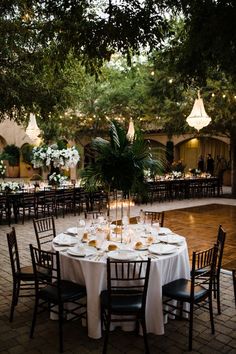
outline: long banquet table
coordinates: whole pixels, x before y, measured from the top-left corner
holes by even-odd
[[[108,204],[108,197],[107,193],[101,190],[96,192],[86,192],[83,188],[72,185],[67,185],[53,190],[50,186],[42,189],[34,188],[34,186],[14,192],[7,193],[0,191],[0,214],[1,220],[4,215],[9,224],[13,221],[11,217],[13,215],[15,224],[18,222],[20,208],[25,205],[27,208],[27,204],[24,203],[24,198],[33,197],[34,210],[31,215],[38,217],[40,214],[40,207],[45,199],[47,200],[50,198],[53,205],[50,213],[57,216],[57,212],[62,211],[64,217],[64,210],[69,211],[74,213],[84,211],[90,211],[98,209],[106,208]],[[149,181],[147,185],[147,198],[144,202],[165,201],[169,201],[177,199],[199,198],[210,197],[216,197],[220,195],[221,189],[218,177],[196,177],[194,178],[166,179],[161,179],[154,181]],[[135,202],[143,202],[142,196],[138,194],[131,196]],[[52,198],[52,192],[54,195]]]
[[[99,251],[92,256],[84,257],[78,257],[70,255],[65,247],[53,243],[53,249],[60,251],[61,269],[61,274],[63,278],[86,286],[87,292],[87,314],[88,336],[92,338],[99,338],[102,336],[100,315],[100,294],[102,290],[106,289],[106,259],[109,253],[105,252],[109,243],[115,243],[112,241],[103,241],[103,252]],[[189,278],[190,273],[188,251],[185,239],[183,237],[183,241],[178,245],[173,253],[158,256],[146,251],[137,251],[139,255],[137,259],[144,259],[149,256],[152,258],[148,291],[147,295],[146,314],[147,333],[152,333],[160,335],[164,333],[164,323],[162,307],[162,286],[171,281],[181,277]],[[78,238],[74,247],[82,246]],[[137,241],[137,229],[135,233]],[[125,247],[122,243],[119,247]],[[132,225],[133,229],[137,226]],[[138,233],[141,233],[139,228]]]
[[[163,179],[148,182],[148,198],[149,202],[158,201],[172,200],[181,199],[198,198],[211,197],[218,197],[221,192],[221,188],[220,181],[218,177],[193,177],[189,178]]]

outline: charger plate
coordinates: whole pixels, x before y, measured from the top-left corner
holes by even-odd
[[[152,253],[160,255],[170,254],[175,252],[177,251],[177,247],[173,245],[169,244],[165,244],[159,243],[157,244],[151,245],[148,249],[150,253]]]
[[[121,249],[117,250],[108,252],[107,256],[115,260],[132,260],[136,259],[139,255],[137,251],[133,250],[128,250]]]
[[[180,244],[184,242],[185,240],[186,239],[182,236],[175,234],[171,234],[167,235],[161,236],[158,238],[159,242],[165,242],[169,244]]]
[[[74,246],[76,247],[72,247],[68,248],[67,253],[70,255],[78,257],[87,257],[96,253],[96,250],[92,247],[80,247]]]

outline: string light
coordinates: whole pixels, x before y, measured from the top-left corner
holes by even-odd
[[[169,79],[169,83],[172,84],[173,83],[173,79]]]

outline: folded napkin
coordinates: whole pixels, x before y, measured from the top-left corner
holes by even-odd
[[[75,237],[61,233],[62,234],[58,234],[53,240],[53,244],[54,243],[58,245],[65,246],[69,246],[77,243],[78,241]]]
[[[163,242],[169,243],[170,244],[180,244],[184,242],[185,241],[185,237],[175,234],[167,234],[167,235],[159,237],[158,239]]]
[[[93,248],[89,247],[85,247],[77,245],[77,246],[72,247],[68,248],[67,253],[72,256],[82,257],[86,257],[97,254],[96,253],[96,250]]]
[[[78,228],[76,227],[72,227],[67,229],[67,233],[73,235],[77,235],[78,231]]]

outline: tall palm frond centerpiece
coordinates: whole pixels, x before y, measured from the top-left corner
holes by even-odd
[[[81,173],[81,180],[82,184],[86,189],[91,191],[99,188],[103,188],[110,193],[115,191],[117,197],[117,191],[122,191],[122,194],[130,197],[130,193],[138,193],[144,190],[145,182],[144,171],[156,171],[161,170],[163,165],[161,161],[155,161],[152,157],[148,141],[144,140],[142,133],[138,130],[135,131],[134,139],[130,139],[125,130],[116,120],[110,121],[109,134],[109,140],[106,140],[100,137],[95,138],[92,142],[92,147],[94,154],[94,161],[89,164]]]

